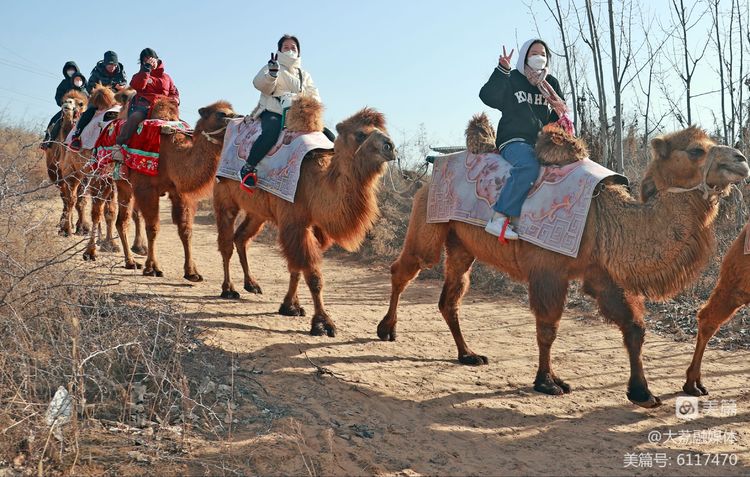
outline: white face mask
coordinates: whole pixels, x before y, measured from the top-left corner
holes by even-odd
[[[298,58],[298,54],[297,51],[292,50],[289,50],[282,52],[284,54],[289,57],[289,58],[294,59]]]
[[[82,80],[78,79],[77,80],[73,80],[75,81],[73,82],[76,87],[81,87],[83,84]]]
[[[531,68],[535,70],[539,70],[545,67],[547,63],[546,57],[541,55],[533,55],[528,58],[527,63]]]
[[[76,70],[72,69],[70,69],[66,71],[67,76],[70,77],[72,77],[74,73],[75,75]]]

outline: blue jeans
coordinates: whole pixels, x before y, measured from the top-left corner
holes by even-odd
[[[519,141],[506,144],[501,151],[503,158],[511,164],[510,175],[503,188],[493,208],[496,211],[510,217],[516,217],[520,216],[522,205],[539,174],[540,166],[532,146],[524,142]]]

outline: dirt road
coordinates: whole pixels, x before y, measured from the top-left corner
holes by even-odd
[[[214,224],[199,215],[193,236],[196,260],[205,281],[194,285],[182,279],[182,251],[164,199],[159,247],[164,278],[146,278],[120,267],[120,255],[104,254],[96,264],[98,273],[127,277],[127,290],[159,295],[175,301],[211,348],[208,368],[195,365],[193,370],[225,384],[232,362],[238,370],[232,381],[242,396],[231,429],[219,439],[195,442],[193,458],[246,473],[322,475],[376,474],[381,475],[518,475],[539,474],[748,475],[750,462],[750,392],[750,353],[709,350],[704,363],[704,383],[712,394],[701,399],[704,415],[689,422],[675,417],[675,404],[693,348],[692,343],[678,343],[648,333],[643,360],[651,388],[665,403],[652,411],[635,407],[624,397],[629,365],[618,329],[566,311],[553,352],[555,371],[573,387],[573,394],[555,397],[535,393],[532,388],[537,359],[533,316],[522,303],[469,292],[462,308],[464,333],[472,349],[491,358],[488,367],[466,367],[458,364],[453,340],[436,307],[442,283],[428,280],[416,282],[403,294],[397,342],[379,342],[374,330],[386,311],[390,288],[388,268],[357,263],[343,256],[326,257],[324,298],[339,329],[337,338],[309,337],[309,318],[287,318],[275,314],[286,290],[288,274],[277,248],[254,243],[249,253],[253,270],[264,292],[260,296],[243,292],[241,301],[220,300],[222,274]],[[733,457],[720,456],[705,466],[706,453],[730,453],[740,460],[732,467]],[[301,286],[300,301],[310,312],[313,308],[306,288]],[[232,268],[236,284],[243,284],[236,255]],[[316,366],[332,372],[321,374]]]

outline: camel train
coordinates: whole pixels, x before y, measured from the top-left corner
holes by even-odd
[[[521,240],[502,245],[478,226],[452,220],[445,223],[427,223],[428,184],[415,195],[407,233],[400,255],[390,268],[392,289],[388,311],[376,329],[380,340],[396,340],[398,298],[421,270],[437,264],[445,250],[445,280],[438,307],[455,340],[460,364],[486,365],[488,358],[471,350],[462,336],[458,313],[474,261],[479,260],[528,285],[530,306],[536,321],[539,362],[534,384],[535,391],[553,395],[569,393],[572,388],[551,369],[551,348],[556,337],[570,280],[582,280],[584,292],[596,300],[601,314],[620,328],[631,365],[626,398],[642,407],[656,407],[662,402],[648,388],[641,357],[645,333],[644,300],[665,300],[675,295],[695,279],[713,252],[714,223],[718,210],[718,197],[750,174],[746,159],[735,149],[717,144],[702,129],[691,127],[655,138],[651,143],[652,158],[643,180],[641,200],[633,199],[626,186],[611,178],[598,183],[586,221],[577,258],[559,254]],[[63,132],[45,156],[51,181],[65,184],[66,223],[70,224],[71,207],[78,207],[81,189],[94,193],[90,242],[83,258],[96,259],[95,231],[105,207],[108,249],[113,251],[112,222],[115,216],[127,268],[139,268],[128,248],[127,223],[134,203],[143,216],[148,242],[144,276],[163,276],[156,255],[155,240],[159,230],[159,197],[167,192],[172,203],[172,216],[184,248],[184,278],[193,282],[202,280],[192,256],[191,239],[196,200],[212,191],[224,275],[221,297],[234,300],[240,297],[230,277],[229,262],[236,247],[244,273],[244,288],[251,293],[262,293],[259,284],[249,271],[247,246],[269,220],[277,226],[279,241],[290,272],[289,287],[278,311],[281,315],[305,316],[296,293],[301,275],[305,277],[314,305],[310,334],[334,337],[337,330],[322,301],[322,253],[335,243],[347,250],[356,250],[378,217],[377,191],[380,177],[397,155],[382,114],[367,107],[338,124],[334,150],[313,150],[302,161],[296,199],[292,204],[260,189],[251,195],[241,189],[238,180],[216,179],[227,123],[238,116],[228,102],[219,101],[199,110],[200,117],[192,133],[162,133],[158,175],[148,175],[131,170],[125,178],[99,177],[80,159],[64,153]],[[716,290],[700,312],[698,341],[684,391],[694,395],[707,394],[700,377],[700,364],[707,341],[737,309],[750,299],[750,264],[742,258],[746,232],[742,233],[726,256]],[[546,128],[541,133],[535,150],[541,162],[561,167],[588,157],[584,142],[559,130]],[[287,128],[302,132],[322,129],[322,106],[313,99],[301,98],[288,111]],[[467,148],[474,154],[495,151],[495,133],[486,116],[476,116],[467,128]],[[63,131],[69,131],[86,101],[73,95],[63,104]],[[98,89],[92,97],[104,109],[121,100]],[[165,105],[159,118],[178,119],[177,111]]]

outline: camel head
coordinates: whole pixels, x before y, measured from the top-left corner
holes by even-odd
[[[208,138],[210,142],[217,144],[223,144],[224,131],[229,121],[240,116],[233,109],[232,104],[226,101],[220,100],[208,106],[203,107],[198,110],[200,117],[195,126],[194,137],[198,137],[201,133]]]
[[[334,144],[334,151],[337,159],[351,158],[352,171],[356,176],[367,177],[384,172],[385,164],[396,159],[396,150],[393,142],[387,133],[384,116],[376,110],[366,107],[347,119],[336,125],[338,135]]]
[[[114,106],[118,102],[115,97],[115,93],[110,88],[99,83],[97,83],[94,87],[89,98],[89,103],[96,107],[97,111],[105,111]]]
[[[535,147],[535,151],[541,164],[546,165],[555,165],[559,166],[582,160],[588,157],[588,150],[585,142],[581,139],[569,134],[559,126],[552,124],[544,126],[538,137]]]
[[[62,101],[62,106],[63,120],[69,123],[75,123],[86,108],[87,104],[87,98],[83,93],[73,90],[64,95]]]
[[[706,192],[712,190],[718,193],[726,193],[730,185],[741,181],[750,176],[750,170],[746,158],[736,149],[718,144],[703,130],[694,126],[682,130],[654,138],[651,142],[652,160],[641,184],[641,197],[644,202],[658,192],[667,191],[671,188],[682,190],[702,189]]]
[[[466,140],[466,145],[469,152],[473,154],[477,154],[488,153],[496,150],[496,137],[494,129],[490,123],[488,116],[484,112],[473,116],[469,122],[465,132]]]

